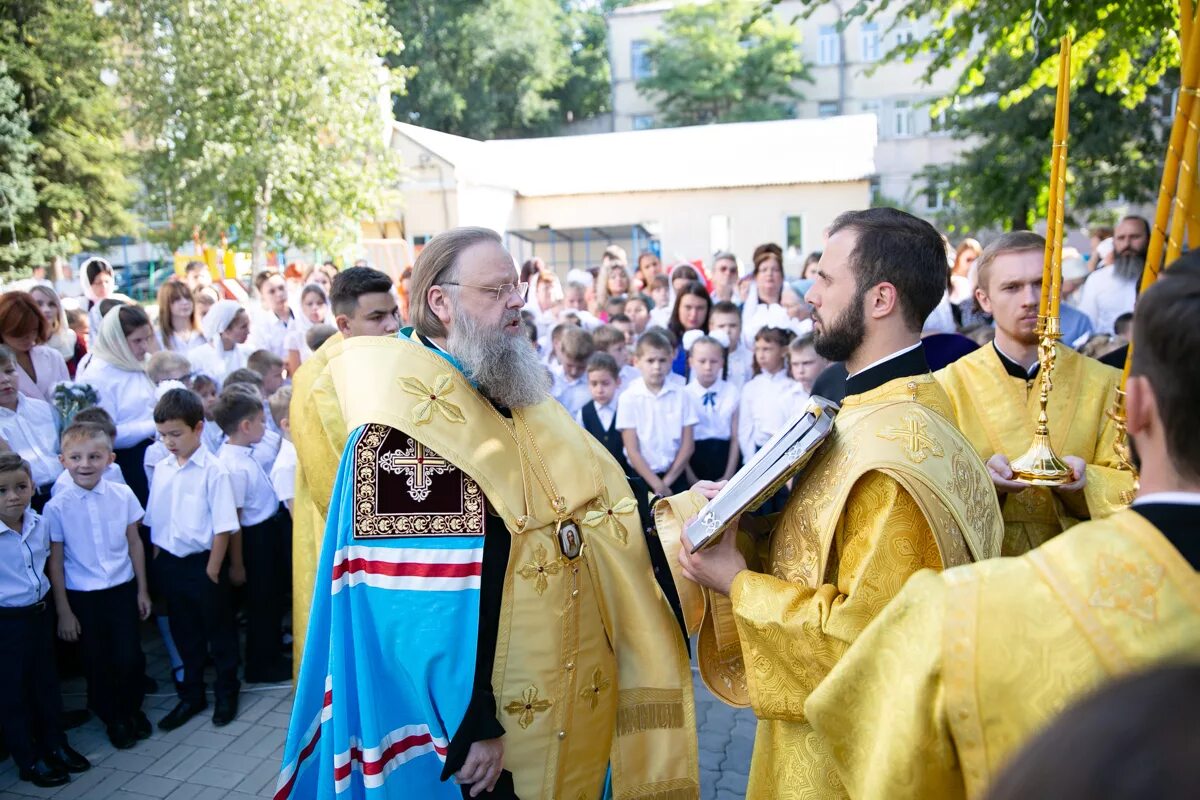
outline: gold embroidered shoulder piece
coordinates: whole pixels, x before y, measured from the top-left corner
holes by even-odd
[[[366,426],[355,446],[354,509],[354,537],[359,538],[416,536],[449,536],[482,535],[484,530],[485,500],[479,485],[465,473],[435,452],[401,431],[384,425],[371,424]]]

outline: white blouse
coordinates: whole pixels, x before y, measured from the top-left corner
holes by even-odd
[[[782,427],[799,407],[792,389],[796,382],[791,379],[785,367],[773,375],[764,372],[755,376],[743,387],[739,409],[738,440],[745,460],[749,459]]]
[[[53,389],[58,383],[71,381],[66,362],[60,353],[48,345],[36,345],[30,351],[30,356],[36,375],[36,382],[17,362],[18,392],[27,396],[53,404]]]
[[[96,390],[99,397],[99,405],[107,411],[113,419],[117,430],[114,446],[117,450],[128,448],[154,436],[156,429],[153,419],[153,410],[156,403],[155,387],[144,372],[136,372],[119,368],[98,357],[92,357],[77,374],[78,381],[92,385]]]

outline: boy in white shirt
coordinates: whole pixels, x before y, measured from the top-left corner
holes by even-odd
[[[267,407],[267,401],[284,383],[284,361],[273,353],[267,350],[258,350],[251,354],[247,362],[247,368],[261,375],[262,382],[259,388],[264,399],[263,403],[266,422],[269,430],[278,435],[279,431]]]
[[[281,653],[285,558],[283,554],[285,538],[279,504],[269,479],[250,449],[264,437],[265,419],[260,400],[248,392],[225,389],[213,410],[214,418],[227,437],[216,456],[229,473],[242,531],[229,542],[232,558],[245,564],[245,610],[247,622],[245,679],[248,683],[279,682],[291,679],[291,670],[283,661]]]
[[[55,667],[52,621],[45,602],[51,586],[44,572],[51,545],[41,517],[28,507],[34,491],[31,466],[15,452],[0,453],[0,654],[0,724],[6,745],[18,767],[20,780],[45,788],[60,786],[70,782],[69,772],[82,772],[90,768],[90,762],[69,746],[61,725],[61,695]]]
[[[111,437],[97,425],[75,422],[62,433],[60,461],[73,482],[48,502],[44,517],[51,543],[49,572],[58,618],[58,636],[66,642],[81,641],[90,707],[105,724],[110,742],[118,749],[127,749],[151,734],[151,725],[142,710],[144,661],[138,621],[147,619],[151,610],[143,545],[138,524],[144,513],[132,490],[123,484],[111,483],[103,477],[107,467],[115,461]]]
[[[573,417],[591,399],[586,376],[586,367],[588,360],[595,351],[595,347],[592,335],[578,327],[570,326],[562,332],[559,347],[561,374],[555,376],[552,392],[555,399],[559,401]]]
[[[240,686],[237,675],[238,639],[231,595],[231,578],[244,581],[244,566],[234,559],[227,570],[223,567],[231,536],[240,528],[231,479],[225,467],[201,443],[205,412],[200,397],[187,389],[171,389],[159,399],[153,412],[157,431],[170,455],[155,466],[144,523],[150,528],[154,551],[150,571],[170,607],[170,629],[185,666],[178,705],[159,722],[160,730],[175,730],[206,708],[204,673],[206,657],[210,652],[216,669],[214,726],[225,726],[236,716]]]
[[[730,479],[738,468],[740,454],[737,437],[739,394],[735,386],[720,377],[724,369],[726,355],[724,346],[715,338],[703,336],[693,342],[689,351],[690,380],[686,388],[697,402],[698,422],[694,431],[695,449],[686,473],[689,482],[693,484],[700,480],[721,481]]]
[[[111,416],[106,410],[99,406],[93,406],[78,411],[73,418],[71,424],[88,424],[101,428],[111,441],[115,441],[116,433],[116,428]],[[123,473],[114,460],[105,470],[103,476],[108,483],[126,484]],[[74,482],[67,470],[62,470],[56,479],[51,491],[51,497],[55,496],[61,491],[72,486]]]
[[[796,381],[805,399],[811,396],[815,382],[820,375],[832,362],[817,354],[812,334],[808,334],[792,341],[789,347],[789,368],[792,379]]]
[[[606,353],[613,358],[618,367],[618,384],[617,391],[618,395],[630,386],[633,381],[641,377],[639,371],[630,362],[628,346],[625,333],[614,325],[606,325],[598,328],[592,335],[595,343],[596,351]]]
[[[710,335],[718,332],[723,333],[728,340],[725,379],[740,390],[753,376],[753,351],[741,345],[741,337],[742,324],[741,311],[733,302],[723,301],[715,304],[710,315]]]
[[[229,373],[222,387],[222,394],[227,390],[242,390],[257,397],[264,412],[264,421],[268,412],[264,390],[265,384],[261,375],[248,367]],[[254,444],[252,448],[254,457],[262,467],[265,473],[269,473],[278,454],[282,440],[281,435],[268,427],[264,432],[262,439]]]
[[[664,496],[688,489],[684,470],[694,451],[693,430],[698,421],[695,400],[683,387],[667,379],[674,353],[670,339],[662,332],[651,330],[639,337],[635,352],[636,364],[642,375],[621,396],[618,404],[617,427],[622,433],[626,456],[631,467],[647,484],[654,494]]]
[[[576,415],[576,421],[599,441],[611,454],[626,475],[630,475],[630,468],[625,456],[623,438],[616,426],[616,417],[618,405],[617,397],[619,390],[619,372],[616,361],[608,353],[595,353],[589,360],[586,371],[591,401],[585,404]]]
[[[15,356],[8,347],[0,345],[0,440],[31,465],[35,491],[31,503],[33,510],[40,513],[51,496],[51,489],[62,471],[62,467],[58,460],[58,436],[55,411],[47,402],[20,393],[18,389],[18,375]]]
[[[292,514],[295,494],[295,475],[297,464],[296,450],[291,440],[290,429],[290,406],[292,391],[290,385],[281,388],[270,397],[268,402],[271,415],[282,436],[282,440],[279,453],[271,469],[270,480],[278,501],[285,506],[289,514]]]

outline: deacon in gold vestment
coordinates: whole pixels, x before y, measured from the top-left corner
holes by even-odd
[[[920,325],[942,296],[945,278],[944,250],[937,232],[926,223],[892,208],[847,213],[834,222],[808,301],[815,307],[815,347],[823,357],[846,361],[851,375],[832,435],[798,479],[783,513],[770,523],[769,536],[757,540],[744,517],[740,554],[730,533],[709,550],[678,555],[685,576],[706,587],[701,598],[684,584],[685,612],[692,623],[702,614],[697,655],[702,677],[715,694],[733,705],[750,705],[759,719],[747,796],[793,800],[844,795],[833,765],[804,714],[804,703],[872,619],[881,612],[912,574],[998,555],[1002,532],[1001,518],[987,472],[971,446],[952,425],[947,397],[930,375],[919,339]],[[691,493],[672,498],[657,510],[664,540],[701,507],[703,499]]]
[[[1171,267],[1140,299],[1134,327],[1135,358],[1126,398],[1127,425],[1141,458],[1141,486],[1132,507],[1101,520],[1082,523],[1021,558],[999,559],[946,572],[919,574],[863,633],[804,708],[853,799],[931,800],[980,797],[1022,745],[1073,700],[1112,677],[1165,660],[1200,660],[1200,441],[1193,413],[1200,401],[1200,326],[1200,255],[1193,253]]]
[[[348,433],[344,429],[330,430],[325,427],[313,388],[324,370],[332,346],[343,339],[358,336],[394,336],[399,329],[399,312],[390,277],[369,267],[351,267],[337,274],[331,287],[330,300],[339,334],[335,334],[304,363],[292,377],[293,397],[289,413],[292,440],[297,452],[293,522],[293,611],[292,616],[294,672],[300,668],[317,563],[325,531],[327,511],[340,457]]]
[[[1001,235],[986,248],[977,262],[977,302],[995,318],[996,340],[934,374],[950,398],[958,426],[987,463],[1000,499],[1006,528],[1002,555],[1018,555],[1038,546],[1080,520],[1103,518],[1128,505],[1134,487],[1130,472],[1120,470],[1114,446],[1119,430],[1107,413],[1112,407],[1120,373],[1061,344],[1056,345],[1056,362],[1048,409],[1049,427],[1053,449],[1075,470],[1076,480],[1061,488],[1031,487],[1012,481],[1008,461],[1021,455],[1029,447],[1039,413],[1037,320],[1045,244],[1042,236],[1025,230]]]
[[[633,494],[617,462],[548,395],[548,375],[526,343],[518,323],[523,299],[512,260],[491,230],[465,228],[443,233],[426,246],[413,268],[413,325],[397,339],[361,337],[327,347],[327,365],[311,385],[312,402],[325,440],[334,441],[360,429],[353,481],[355,546],[370,548],[409,538],[429,543],[438,537],[486,533],[482,569],[476,680],[449,691],[471,699],[465,717],[428,722],[434,741],[449,739],[444,766],[470,789],[495,787],[502,765],[521,800],[599,799],[611,767],[612,796],[621,800],[693,800],[700,795],[689,655],[671,607],[656,581]],[[394,668],[399,683],[416,679],[404,670],[404,655],[375,644],[368,617],[354,622],[353,638]],[[388,779],[387,743],[379,743],[386,758],[375,779],[389,797],[407,797],[404,778]],[[446,502],[446,474],[463,492],[459,510],[435,513],[421,507]],[[310,769],[301,755],[284,769],[281,786]],[[335,720],[358,713],[338,710],[337,697],[345,677],[331,673]],[[486,507],[485,532],[474,526],[474,508]],[[407,476],[407,495],[384,472]],[[370,706],[373,697],[351,697],[350,708]],[[510,350],[492,351],[497,337],[511,341]],[[498,575],[496,594],[489,593],[489,575]],[[317,586],[326,585],[329,575],[317,574]],[[445,693],[442,677],[429,684]],[[395,627],[396,618],[374,620]],[[504,554],[496,572],[495,552]]]

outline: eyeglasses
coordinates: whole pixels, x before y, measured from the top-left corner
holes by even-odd
[[[520,282],[516,284],[508,283],[497,286],[488,286],[457,282],[445,282],[444,285],[462,286],[492,293],[494,300],[499,301],[501,297],[505,297],[514,294],[523,301],[527,298],[529,282]]]

